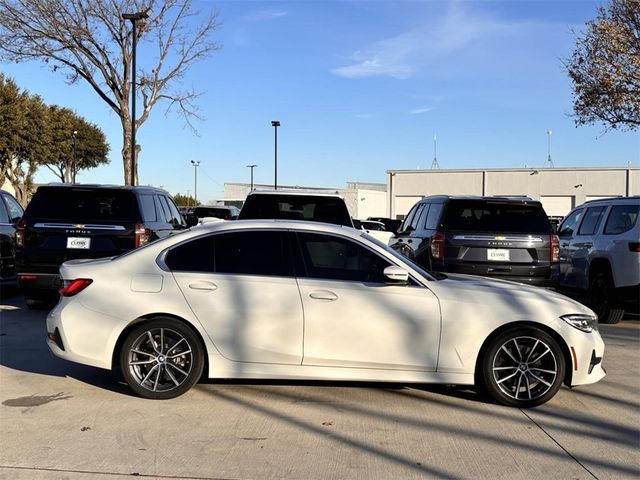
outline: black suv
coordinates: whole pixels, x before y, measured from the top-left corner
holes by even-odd
[[[540,202],[521,197],[481,197],[429,196],[416,203],[409,212],[392,243],[392,247],[428,269],[435,271],[488,276],[539,286],[555,286],[558,280],[559,266],[559,238],[552,233],[551,226]]]
[[[51,302],[57,295],[59,284],[58,269],[63,262],[72,259],[109,257],[115,256],[159,238],[166,237],[176,230],[186,228],[186,224],[170,196],[163,190],[151,187],[130,187],[103,185],[60,185],[40,186],[27,207],[21,220],[18,224],[16,235],[16,268],[19,286],[22,288],[28,308]]]
[[[0,285],[15,282],[15,237],[16,227],[23,214],[23,209],[14,197],[9,193],[0,189]]]

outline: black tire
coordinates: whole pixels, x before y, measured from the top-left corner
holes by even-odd
[[[594,311],[598,317],[599,323],[608,324],[615,324],[621,321],[624,316],[624,309],[620,308],[616,304],[617,300],[616,298],[614,285],[611,276],[608,272],[597,272],[593,277],[590,284],[589,293],[590,306]]]
[[[204,364],[204,355],[199,338],[186,324],[171,318],[157,317],[141,324],[130,331],[125,338],[119,355],[121,372],[126,382],[135,393],[145,398],[161,400],[175,398],[187,392],[201,377]]]
[[[501,405],[525,408],[535,407],[548,401],[558,392],[565,375],[565,360],[561,349],[556,340],[545,332],[533,327],[513,327],[491,340],[486,349],[480,364],[480,379],[482,389]]]

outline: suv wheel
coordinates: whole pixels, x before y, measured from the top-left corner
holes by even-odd
[[[591,282],[589,292],[590,305],[598,317],[599,323],[610,324],[616,324],[624,317],[624,309],[617,308],[615,304],[616,302],[614,286],[611,276],[608,272],[597,272],[594,276]]]

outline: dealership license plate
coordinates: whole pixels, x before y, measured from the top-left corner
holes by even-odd
[[[487,249],[487,259],[490,261],[510,261],[509,249]]]
[[[67,237],[67,249],[90,249],[90,237]]]

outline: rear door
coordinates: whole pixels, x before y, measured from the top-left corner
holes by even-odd
[[[564,261],[566,264],[566,271],[570,272],[569,277],[570,286],[581,289],[588,289],[588,271],[590,256],[594,243],[594,236],[599,229],[605,216],[608,206],[603,206],[593,206],[586,209],[583,217],[577,230],[568,241],[569,245],[564,249],[569,253]]]
[[[172,272],[189,305],[220,353],[226,358],[232,361],[299,365],[302,360],[303,318],[302,304],[291,262],[287,231],[234,231],[198,238],[175,247],[167,254],[165,262]]]
[[[26,210],[24,217],[27,221],[25,236],[25,262],[31,264],[37,264],[56,273],[60,264],[66,260],[80,258],[97,258],[118,255],[135,247],[135,225],[140,217],[138,206],[133,193],[127,190],[119,189],[76,187],[40,187]]]
[[[580,281],[577,274],[573,269],[573,261],[575,242],[572,242],[577,233],[584,216],[585,208],[577,208],[567,216],[559,227],[558,231],[558,235],[560,243],[559,262],[560,271],[559,280],[560,285],[566,287],[576,287]]]
[[[451,200],[447,206],[444,219],[445,237],[445,270],[481,275],[492,275],[508,277],[535,276],[539,267],[549,268],[550,258],[550,240],[551,228],[547,217],[541,205],[537,202],[510,202],[502,200]]]

